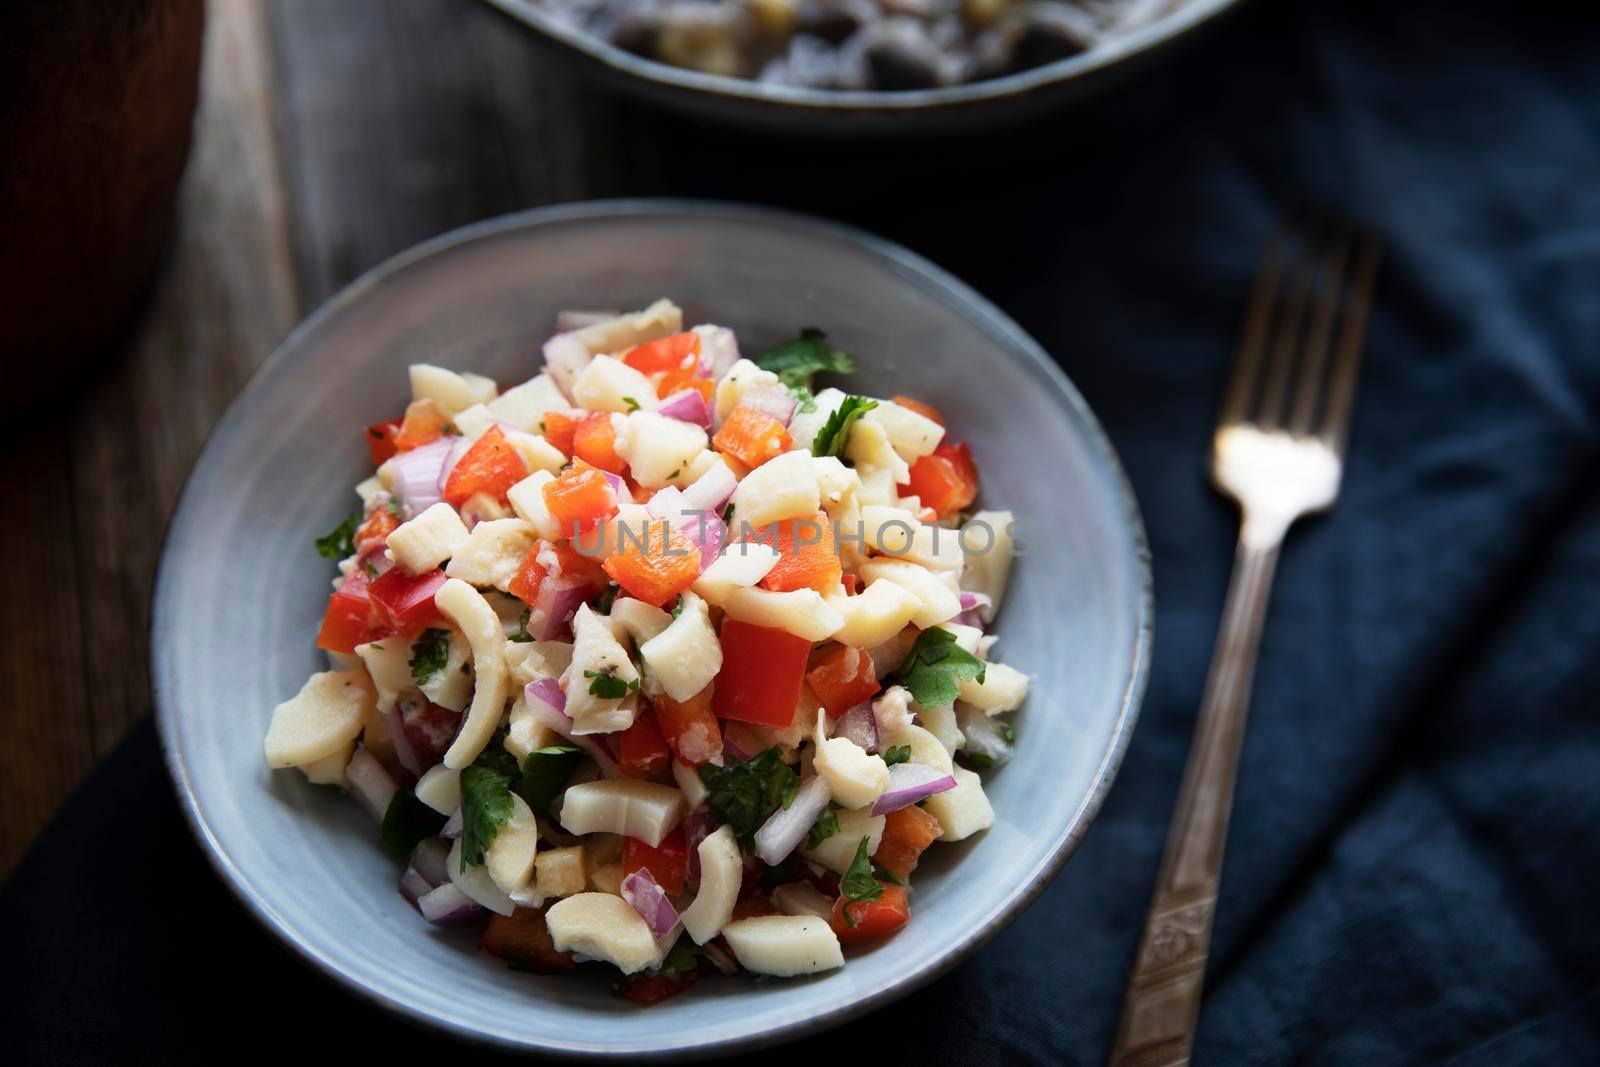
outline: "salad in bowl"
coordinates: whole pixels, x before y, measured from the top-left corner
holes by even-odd
[[[503,391],[490,378],[424,363],[410,366],[411,400],[401,416],[364,429],[376,473],[356,487],[361,509],[315,546],[339,567],[316,640],[331,662],[274,711],[264,744],[267,763],[349,791],[370,811],[402,870],[398,891],[430,924],[481,924],[481,948],[517,968],[557,974],[593,961],[620,971],[619,992],[637,1002],[661,1001],[715,971],[789,977],[843,967],[845,946],[889,939],[911,921],[913,872],[926,848],[983,833],[994,821],[981,776],[1009,760],[1028,677],[994,659],[991,625],[1003,599],[1013,553],[1013,515],[977,509],[979,466],[934,408],[911,397],[865,397],[845,388],[855,362],[814,329],[749,360],[729,328],[685,325],[681,309],[663,299],[637,312],[563,312],[536,375]]]

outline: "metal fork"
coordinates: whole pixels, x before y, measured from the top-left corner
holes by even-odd
[[[1176,1067],[1190,1061],[1219,886],[1222,860],[1263,617],[1282,538],[1298,517],[1331,507],[1339,490],[1344,449],[1379,251],[1377,239],[1328,222],[1303,230],[1286,222],[1274,236],[1259,271],[1213,442],[1212,477],[1216,487],[1239,503],[1241,524],[1232,575],[1190,752],[1110,1059],[1111,1067]]]

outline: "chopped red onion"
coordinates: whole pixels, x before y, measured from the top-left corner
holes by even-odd
[[[816,775],[801,784],[789,806],[775,811],[755,834],[755,854],[770,866],[777,866],[790,855],[806,836],[831,799],[831,791],[825,779]]]
[[[834,900],[825,896],[808,881],[803,880],[781,885],[772,892],[772,902],[787,915],[809,915],[827,920],[831,916]]]
[[[1013,745],[1005,739],[1001,724],[982,710],[957,701],[955,706],[958,727],[966,739],[962,749],[970,754],[982,757],[988,761],[988,766],[999,766],[1009,762],[1013,754]]]
[[[719,459],[682,493],[683,510],[719,512],[737,487],[737,478],[723,460]]]
[[[613,491],[617,505],[630,504],[635,502],[622,476],[609,471],[601,471]]]
[[[449,881],[447,862],[449,847],[442,838],[434,837],[423,840],[418,844],[411,857],[409,867],[414,870],[432,886],[442,885]]]
[[[555,323],[555,333],[560,334],[580,329],[619,317],[623,312],[612,310],[598,310],[564,309],[557,312]]]
[[[401,877],[399,884],[399,892],[409,903],[416,905],[420,899],[430,893],[436,887],[431,884],[413,867],[408,867]]]
[[[961,611],[954,619],[956,623],[981,629],[992,615],[992,600],[988,595],[968,592],[961,592],[959,596]]]
[[[731,951],[726,948],[719,939],[715,939],[701,946],[702,955],[720,972],[725,975],[733,975],[738,973],[739,966]]]
[[[596,739],[596,735],[581,735],[573,733],[575,721],[565,713],[566,697],[555,678],[541,678],[528,683],[524,690],[524,703],[539,721],[564,737],[584,751],[596,762],[604,778],[621,778],[621,771],[613,755]]]
[[[752,407],[764,412],[785,425],[789,423],[797,404],[796,398],[781,386],[754,387],[744,393],[740,401],[741,405]]]
[[[450,442],[450,447],[444,456],[437,479],[437,491],[442,495],[446,484],[450,475],[462,457],[470,448],[473,443],[464,436],[458,435],[452,435],[442,439]]]
[[[419,910],[429,922],[438,925],[449,925],[473,920],[483,913],[483,907],[469,898],[454,883],[446,883],[432,890],[416,902]]]
[[[414,776],[420,776],[426,768],[421,767],[421,762],[407,735],[399,706],[397,702],[385,715],[390,736],[393,743],[397,760],[404,769]]]
[[[586,345],[578,338],[569,333],[558,333],[545,342],[542,349],[545,362],[552,372],[551,377],[566,396],[571,400],[570,385],[589,363],[592,357]]]
[[[382,764],[363,746],[357,745],[345,772],[345,780],[349,789],[376,820],[381,823],[397,790],[397,785]]]
[[[632,872],[622,880],[620,887],[621,895],[645,921],[656,938],[667,937],[679,923],[679,916],[669,899],[647,868],[641,868]]]
[[[736,336],[733,330],[720,326],[707,324],[695,327],[693,331],[700,336],[700,348],[699,369],[701,377],[719,381],[740,358]]]
[[[554,640],[563,637],[578,607],[589,597],[589,586],[586,580],[573,576],[552,576],[541,582],[528,623],[528,632],[536,640]]]
[[[414,517],[441,499],[442,468],[454,445],[461,438],[447,436],[430,443],[408,451],[399,452],[388,461],[392,472],[396,495]]]
[[[462,809],[458,807],[450,816],[441,829],[438,836],[443,839],[454,841],[462,835],[464,827],[464,821]]]
[[[700,879],[700,867],[698,853],[698,845],[716,829],[718,822],[704,809],[697,809],[690,813],[686,833],[688,864],[688,880],[692,883],[698,883]]]
[[[886,814],[918,802],[932,795],[955,788],[956,782],[953,776],[923,764],[911,763],[901,763],[889,768],[890,782],[888,790],[878,798],[870,810],[872,815]]]
[[[867,752],[875,752],[880,744],[876,719],[870,702],[863,702],[848,710],[833,725],[833,736],[847,738]]]
[[[658,409],[658,413],[664,416],[696,425],[709,430],[712,424],[712,414],[709,406],[700,392],[693,389],[686,389],[673,394],[664,400]]]
[[[764,746],[748,725],[738,721],[728,720],[723,723],[723,740],[724,750],[734,758],[740,761],[747,761],[762,750]]]

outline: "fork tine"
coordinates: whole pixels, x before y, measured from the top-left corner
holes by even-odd
[[[1262,389],[1261,399],[1254,422],[1263,429],[1271,429],[1278,425],[1290,378],[1292,365],[1302,332],[1302,322],[1311,286],[1317,272],[1316,235],[1321,228],[1321,219],[1313,219],[1305,228],[1287,292],[1277,323],[1276,336]]]
[[[1345,282],[1345,270],[1352,239],[1346,227],[1334,225],[1328,243],[1332,250],[1319,254],[1319,281],[1315,308],[1295,391],[1292,413],[1286,425],[1291,434],[1302,436],[1309,433],[1318,399],[1322,392],[1322,379],[1332,337],[1334,321]]]
[[[1364,343],[1365,329],[1370,310],[1372,289],[1381,253],[1381,243],[1375,234],[1367,233],[1361,236],[1357,265],[1350,289],[1348,309],[1343,322],[1330,381],[1328,401],[1320,435],[1327,446],[1336,454],[1342,456]]]
[[[1280,220],[1270,240],[1257,273],[1246,315],[1245,326],[1239,348],[1234,357],[1233,367],[1220,412],[1220,422],[1224,424],[1245,421],[1252,402],[1257,373],[1271,320],[1275,297],[1283,271],[1290,234],[1286,220]]]

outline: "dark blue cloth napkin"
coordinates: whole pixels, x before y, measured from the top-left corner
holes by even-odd
[[[1224,591],[1236,518],[1204,481],[1210,425],[1260,247],[1285,200],[1306,197],[1382,230],[1387,246],[1344,486],[1336,511],[1293,532],[1283,557],[1263,643],[1196,1054],[1200,1064],[1362,1063],[1569,1064],[1600,1062],[1600,789],[1600,25],[1486,3],[1252,5],[1126,87],[1046,125],[969,140],[859,146],[782,143],[678,124],[670,188],[639,189],[777,202],[857,222],[922,250],[996,300],[1057,355],[1102,418],[1136,485],[1154,552],[1157,596],[1156,656],[1144,713],[1115,789],[1078,855],[1043,897],[984,952],[925,990],[842,1030],[826,1054],[844,1061],[998,1065],[1103,1063],[1179,779]],[[215,1061],[263,1051],[393,1062],[470,1054],[376,1013],[305,969],[258,931],[215,880],[178,816],[147,725],[75,796],[0,895],[0,1032],[21,1063]]]

